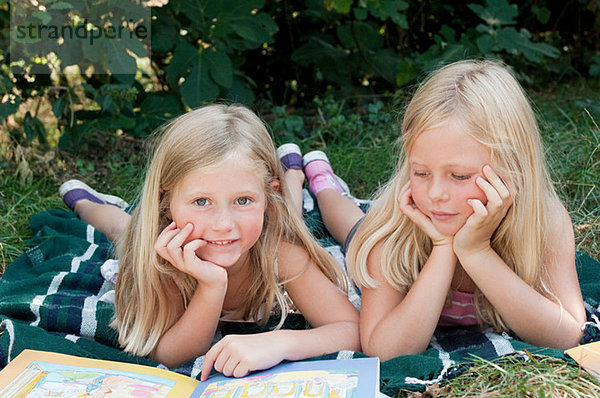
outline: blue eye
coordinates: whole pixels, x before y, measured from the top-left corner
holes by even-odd
[[[199,206],[206,206],[208,204],[208,200],[205,198],[199,198],[194,201],[195,204]]]
[[[236,200],[236,203],[239,205],[246,205],[250,203],[251,201],[251,199],[247,197],[241,197]]]

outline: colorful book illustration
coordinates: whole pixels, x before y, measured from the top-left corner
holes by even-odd
[[[229,397],[233,398],[276,397],[302,398],[306,397],[349,398],[377,397],[379,389],[379,358],[358,358],[345,360],[325,360],[282,363],[270,369],[241,378],[232,378],[221,376],[212,377],[206,381],[200,383],[190,398],[222,398]]]
[[[294,362],[281,364],[268,370],[254,373],[244,378],[229,378],[222,376],[213,376],[204,382],[170,371],[152,367],[119,362],[84,358],[63,354],[32,350],[24,350],[0,372],[0,397],[6,398],[47,397],[126,397],[142,398],[147,397],[172,398],[191,397],[212,398],[231,397],[288,397],[292,398],[311,397],[344,398],[376,397],[379,385],[379,360],[375,358]]]

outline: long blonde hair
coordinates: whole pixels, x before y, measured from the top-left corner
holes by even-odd
[[[420,229],[401,212],[397,199],[403,186],[408,182],[410,177],[407,157],[420,133],[447,123],[450,118],[456,118],[471,137],[489,149],[492,166],[509,186],[514,202],[492,237],[491,246],[522,280],[548,296],[554,297],[543,282],[543,261],[547,246],[546,232],[550,223],[551,208],[559,201],[546,168],[541,138],[533,110],[522,88],[508,68],[496,62],[468,60],[448,65],[431,74],[418,88],[406,109],[401,129],[401,153],[399,162],[390,181],[377,192],[375,202],[352,241],[347,256],[350,274],[359,285],[374,288],[377,282],[367,272],[367,259],[375,245],[381,244],[381,260],[379,265],[386,281],[400,291],[407,291],[414,282],[432,250],[432,242]],[[483,309],[496,330],[508,330],[497,312],[477,288],[476,293],[477,316],[481,323]]]
[[[259,319],[261,323],[265,323],[275,306],[281,311],[280,327],[284,321],[288,308],[281,286],[285,281],[277,281],[277,252],[280,242],[285,241],[299,245],[306,250],[310,258],[331,281],[345,289],[344,276],[332,257],[313,238],[301,218],[294,210],[283,175],[283,170],[271,138],[263,123],[255,114],[243,106],[215,104],[193,110],[177,118],[159,131],[156,137],[158,141],[148,165],[145,179],[138,203],[125,234],[117,245],[118,255],[121,266],[116,286],[115,317],[112,326],[118,331],[120,344],[126,351],[143,356],[152,352],[161,336],[177,321],[197,287],[197,280],[174,267],[155,253],[154,244],[159,234],[170,222],[168,215],[170,193],[187,173],[217,164],[228,156],[238,153],[248,157],[263,180],[267,203],[262,233],[249,254],[250,277],[248,283],[248,296],[241,308],[232,315],[244,319]],[[281,183],[279,189],[274,189],[270,183],[276,179]]]

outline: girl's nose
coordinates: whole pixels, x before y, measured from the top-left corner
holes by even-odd
[[[435,179],[430,183],[428,192],[429,196],[432,201],[438,201],[445,200],[449,197],[446,185],[444,182],[437,179]]]
[[[233,216],[231,213],[230,209],[226,208],[221,208],[216,211],[213,215],[211,225],[214,230],[221,231],[232,230],[234,223]]]

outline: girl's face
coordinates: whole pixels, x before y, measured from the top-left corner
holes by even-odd
[[[189,222],[195,227],[185,243],[195,239],[201,239],[208,243],[196,252],[200,259],[225,267],[241,265],[246,261],[248,252],[257,241],[262,231],[266,206],[266,199],[263,182],[252,167],[250,160],[244,156],[231,156],[213,167],[191,171],[176,185],[171,195],[170,214],[177,227],[182,228]]]
[[[468,217],[473,213],[473,208],[468,204],[467,199],[480,199],[485,206],[487,202],[486,194],[476,185],[476,178],[482,175],[483,166],[490,163],[490,154],[487,148],[473,139],[465,132],[460,123],[450,120],[445,125],[424,131],[417,137],[409,155],[411,196],[415,204],[424,214],[428,216],[439,232],[445,235],[454,235],[465,223]]]

